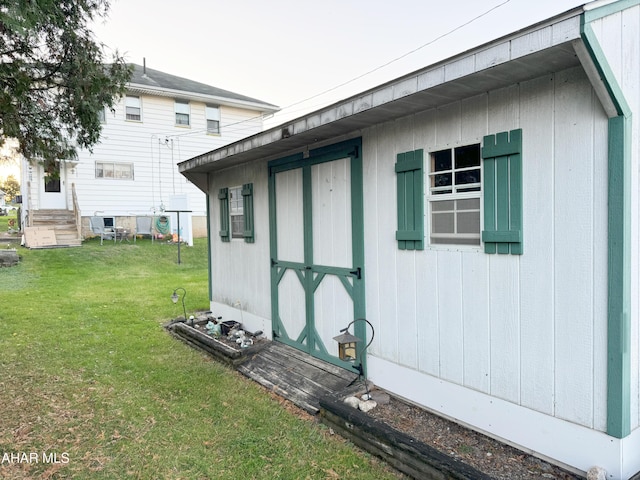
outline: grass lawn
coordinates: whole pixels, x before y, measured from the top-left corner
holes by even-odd
[[[16,223],[17,218],[17,210],[12,210],[8,212],[8,215],[4,216],[0,216],[0,232],[5,233],[8,231],[8,224],[9,220],[13,219],[16,224],[15,224],[14,228],[17,228],[17,221]]]
[[[386,465],[372,458],[256,384],[169,336],[160,325],[182,314],[181,303],[174,305],[169,298],[175,287],[185,287],[187,312],[208,309],[206,245],[202,238],[192,248],[182,247],[182,265],[177,265],[176,247],[143,240],[134,245],[87,240],[80,249],[18,250],[22,258],[18,266],[0,270],[0,478],[5,479],[276,479],[370,479],[399,478]]]

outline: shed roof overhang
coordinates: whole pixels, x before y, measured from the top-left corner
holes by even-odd
[[[576,44],[582,42],[580,34],[580,15],[584,9],[578,8],[531,27],[412,73],[301,117],[180,163],[179,171],[202,190],[207,193],[207,175],[230,166],[262,159],[273,159],[321,142],[354,134],[370,126],[441,106],[465,98],[582,64],[576,53]]]

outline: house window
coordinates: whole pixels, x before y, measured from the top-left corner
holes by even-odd
[[[125,100],[126,120],[137,121],[141,121],[141,101],[140,97],[127,95]]]
[[[96,162],[95,166],[96,178],[134,180],[134,173],[133,164],[129,163],[100,162]]]
[[[481,184],[480,143],[437,151],[430,153],[429,187],[430,243],[435,244],[474,245],[480,245],[480,218]]]
[[[205,111],[207,127],[207,133],[212,134],[220,134],[220,108],[211,106],[206,106]]]
[[[254,243],[253,196],[253,184],[249,183],[242,186],[220,189],[218,196],[220,203],[220,229],[219,234],[223,242],[228,242],[232,238],[243,238],[246,243]]]
[[[102,108],[98,111],[98,117],[99,121],[101,124],[105,124],[106,122],[106,115],[105,110],[106,109]]]
[[[188,101],[176,100],[175,103],[175,121],[176,125],[181,126],[190,126],[190,107]]]

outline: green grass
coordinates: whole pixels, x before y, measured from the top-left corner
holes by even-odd
[[[0,216],[0,232],[4,233],[8,232],[8,223],[10,219],[13,219],[16,223],[14,227],[15,228],[17,228],[17,219],[16,221],[17,214],[17,210],[12,210],[8,212],[8,215],[4,216]]]
[[[330,433],[326,428],[231,369],[208,358],[169,336],[160,325],[183,314],[181,304],[174,305],[169,298],[175,287],[185,287],[187,311],[208,310],[206,241],[197,239],[194,247],[182,249],[182,265],[177,265],[176,247],[144,241],[133,244],[104,245],[92,239],[75,249],[19,250],[21,261],[17,267],[0,269],[0,462],[6,454],[37,453],[39,463],[1,463],[0,479],[124,479],[255,479],[398,478],[387,466]],[[42,463],[42,453],[56,454],[60,463]]]

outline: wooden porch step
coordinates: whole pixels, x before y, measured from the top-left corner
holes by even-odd
[[[43,227],[54,231],[56,239],[56,245],[41,245],[36,248],[67,247],[74,247],[82,245],[82,241],[78,234],[75,215],[73,211],[65,209],[44,209],[40,210],[32,210],[30,213],[32,227]],[[30,248],[35,248],[31,245]]]
[[[274,341],[237,368],[241,373],[292,402],[299,407],[314,415],[318,413],[320,409],[319,399],[344,389],[357,379],[357,374],[320,360],[294,348],[279,342]]]

